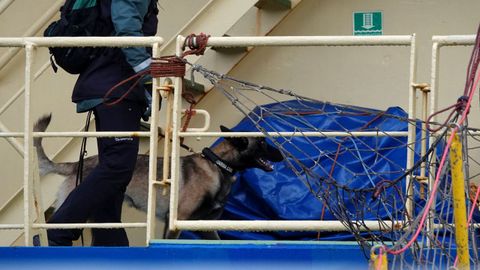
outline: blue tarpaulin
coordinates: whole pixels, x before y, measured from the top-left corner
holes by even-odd
[[[339,137],[334,138],[322,137],[300,137],[284,138],[275,139],[277,143],[298,160],[309,168],[317,175],[334,179],[339,184],[354,188],[371,188],[384,179],[394,180],[401,177],[405,171],[407,150],[407,137],[374,136],[370,137]],[[259,169],[250,169],[238,174],[236,182],[233,187],[221,220],[336,220],[332,213],[324,209],[322,202],[311,191],[293,170],[291,165],[296,166],[294,162],[276,162],[274,172],[265,172]],[[328,131],[407,131],[409,123],[407,113],[399,107],[391,107],[384,111],[327,103],[292,100],[257,107],[235,127],[233,131],[259,131],[258,125],[266,131]],[[221,239],[301,240],[317,239],[318,232],[245,232],[225,231],[220,233]],[[397,188],[395,204],[393,208],[385,207],[371,215],[367,212],[361,218],[365,220],[389,219],[403,216],[404,206]],[[355,240],[351,233],[321,233],[321,240]],[[341,203],[354,213],[355,207],[353,200],[341,201],[332,198],[329,203]],[[368,197],[365,202],[376,206],[380,203]],[[419,139],[421,126],[417,121],[417,142]],[[404,194],[404,178],[398,185]],[[415,143],[415,152],[419,154],[420,144]],[[416,153],[415,160],[420,159]],[[423,202],[416,206],[421,207]]]
[[[321,202],[306,186],[285,162],[275,163],[275,171],[270,173],[257,169],[250,169],[239,174],[228,201],[222,219],[235,220],[320,220],[323,215],[323,220],[332,220],[336,219],[329,211],[325,211]],[[335,162],[342,164],[352,171],[365,175],[364,163],[374,164],[368,169],[372,172],[382,172],[399,171],[395,174],[386,176],[372,174],[354,178],[338,165],[330,177],[346,184],[353,188],[373,187],[373,183],[379,182],[378,176],[393,179],[401,175],[400,168],[394,168],[396,164],[404,168],[406,160],[406,137],[358,137],[354,139],[342,137],[329,138],[321,137],[294,137],[292,143],[282,144],[284,148],[303,163],[311,167],[312,160],[318,160],[318,165],[312,169],[317,174],[321,175],[332,167],[339,143],[342,149],[354,149],[359,151],[341,151]],[[404,131],[408,130],[407,114],[399,107],[389,108],[384,112],[363,108],[318,102],[292,101],[271,104],[256,108],[250,116],[242,120],[233,130],[238,131],[257,131],[256,123],[258,119],[257,115],[262,115],[262,120],[257,123],[267,131],[292,131],[292,126],[301,131]],[[229,231],[219,234],[223,239],[317,239],[317,232],[272,232],[258,233]],[[354,240],[352,234],[330,234],[322,233],[321,240]],[[372,148],[381,149],[382,153],[371,151]],[[366,218],[377,219],[377,215]],[[353,209],[353,205],[346,206]]]

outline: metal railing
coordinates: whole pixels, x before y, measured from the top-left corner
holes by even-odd
[[[57,224],[33,223],[32,199],[34,196],[32,186],[33,172],[32,168],[33,150],[33,137],[102,137],[129,136],[150,137],[150,162],[149,181],[154,182],[156,178],[156,172],[151,168],[156,168],[158,142],[156,138],[158,137],[158,129],[156,124],[159,118],[158,104],[158,91],[153,91],[152,96],[153,100],[152,104],[153,108],[151,120],[152,125],[149,132],[134,131],[130,132],[32,132],[31,119],[31,95],[33,79],[32,65],[35,58],[35,52],[37,47],[80,47],[89,46],[122,47],[132,46],[153,47],[153,57],[160,57],[160,51],[159,49],[163,42],[162,37],[56,37],[52,38],[36,37],[25,37],[21,38],[0,38],[0,47],[6,47],[23,48],[26,52],[25,64],[24,111],[24,132],[2,132],[0,137],[23,137],[23,148],[17,144],[13,146],[23,155],[24,161],[24,182],[23,186],[24,202],[24,224],[1,224],[0,229],[24,229],[25,246],[32,246],[32,230],[36,229],[57,228],[61,229],[74,228],[133,228],[146,227],[149,233],[149,222],[139,223],[121,223]],[[159,89],[160,81],[159,77],[153,80],[153,89]],[[149,235],[147,232],[147,244],[150,240]],[[147,216],[153,215],[148,211]],[[15,96],[20,96],[21,93]]]
[[[157,155],[158,143],[156,139],[158,135],[157,123],[159,122],[158,101],[159,91],[167,90],[160,86],[160,78],[154,78],[153,87],[158,91],[153,91],[151,126],[150,132],[32,132],[30,113],[30,93],[32,89],[32,65],[36,47],[70,46],[105,46],[112,47],[135,46],[153,46],[153,57],[160,57],[159,48],[163,41],[161,37],[119,37],[57,38],[26,37],[28,38],[0,38],[0,47],[18,47],[26,49],[25,84],[25,107],[24,132],[8,132],[0,133],[0,137],[24,137],[24,146],[22,152],[24,156],[24,224],[1,224],[0,229],[23,229],[25,233],[25,246],[31,245],[32,229],[61,228],[131,228],[146,227],[146,239],[147,245],[154,237],[156,189],[161,182],[157,180]],[[128,136],[132,135],[150,138],[149,189],[147,219],[146,223],[115,223],[61,224],[34,223],[32,219],[31,200],[33,193],[31,184],[32,174],[31,166],[33,137],[99,137]],[[175,91],[166,91],[161,94],[168,99],[167,118],[165,130],[166,136],[165,142],[164,161],[169,162],[168,155],[171,155],[171,161],[164,166],[170,165],[171,179],[167,179],[168,175],[168,167],[164,172],[163,181],[171,181],[170,214],[169,225],[171,229],[188,230],[216,230],[220,229],[237,230],[294,230],[333,231],[346,230],[343,224],[338,221],[304,220],[284,221],[274,220],[252,221],[207,220],[191,221],[177,219],[178,197],[179,191],[178,178],[180,174],[180,141],[181,137],[230,136],[264,136],[259,132],[236,133],[204,132],[208,127],[209,114],[204,112],[207,124],[200,130],[191,129],[181,133],[181,122],[182,106],[181,102],[182,88],[182,78],[175,78],[173,84]],[[339,36],[260,37],[211,37],[207,46],[228,47],[261,46],[395,46],[410,47],[409,81],[405,83],[409,95],[408,116],[411,120],[416,117],[416,58],[415,35],[403,36],[375,36],[361,37]],[[273,136],[407,136],[407,144],[410,145],[415,140],[415,127],[410,125],[408,131],[378,132],[316,132],[300,133],[290,132],[272,133]],[[407,152],[406,168],[413,166],[413,149]],[[178,36],[176,54],[181,56],[184,37]],[[378,221],[365,221],[369,229],[381,229]],[[403,221],[384,221],[392,226]],[[172,140],[170,145],[170,135]]]
[[[278,230],[301,231],[346,231],[345,226],[339,221],[303,220],[263,220],[259,221],[203,220],[178,220],[177,216],[179,188],[178,179],[180,172],[180,147],[179,142],[181,137],[210,137],[265,136],[261,133],[253,132],[240,133],[236,132],[227,134],[218,132],[181,132],[180,119],[181,105],[180,101],[182,85],[181,79],[176,79],[174,85],[175,90],[174,95],[172,126],[172,133],[171,191],[169,225],[172,230],[240,230],[251,231]],[[208,46],[225,47],[268,46],[397,46],[410,47],[410,68],[408,87],[409,102],[408,117],[413,120],[416,116],[415,94],[416,88],[415,78],[416,72],[416,58],[415,35],[404,35],[400,36],[310,36],[258,37],[211,37],[208,41]],[[408,136],[407,142],[408,146],[415,140],[415,129],[414,125],[409,125],[408,132],[393,132],[389,134],[382,132],[355,132],[356,136],[385,136],[389,135],[400,136]],[[352,133],[342,132],[308,132],[308,136],[352,136]],[[178,36],[176,54],[181,55],[185,37]],[[410,168],[413,164],[414,155],[412,150],[407,152],[406,168]],[[365,221],[369,229],[380,228],[379,221]],[[282,132],[282,136],[304,136],[306,133]],[[412,179],[407,178],[407,187]],[[276,132],[269,135],[280,136]],[[408,203],[410,211],[412,202]],[[389,223],[395,225],[393,221]]]
[[[433,114],[438,111],[438,103],[439,83],[438,76],[440,65],[440,50],[442,47],[463,46],[471,46],[475,44],[476,35],[452,35],[448,36],[433,36],[432,39],[431,71],[431,78],[430,87],[431,91],[430,96],[430,107],[429,114]],[[429,192],[433,191],[432,190],[432,184],[435,180],[436,168],[435,166],[431,166],[430,170],[431,172],[428,181]],[[427,230],[436,225],[433,219],[433,214],[427,224]],[[431,164],[436,164],[436,155],[432,155]],[[433,116],[430,121],[434,122],[437,120],[437,116]],[[433,142],[434,138],[430,138],[430,147]],[[434,203],[429,211],[434,211]],[[471,134],[478,134],[478,131],[472,131]],[[431,134],[431,137],[435,137],[435,134]],[[474,226],[479,226],[478,224],[474,224]]]

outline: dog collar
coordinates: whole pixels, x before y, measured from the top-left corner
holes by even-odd
[[[227,165],[225,161],[224,161],[219,157],[209,148],[204,148],[202,151],[202,155],[205,159],[206,158],[215,164],[221,169],[226,172],[227,172],[232,175],[234,175],[236,172],[231,166]]]

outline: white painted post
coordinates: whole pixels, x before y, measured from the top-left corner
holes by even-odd
[[[183,83],[181,77],[175,77],[174,82],[174,94],[172,118],[172,140],[171,173],[170,202],[169,221],[169,230],[178,230],[176,223],[177,219],[179,186],[178,180],[180,173],[180,138],[179,134],[181,126],[182,99],[181,99]],[[178,36],[176,46],[176,55],[180,57],[183,52],[182,46],[185,39],[183,36]]]
[[[416,89],[414,86],[416,79],[416,56],[415,35],[413,35],[411,40],[410,63],[409,85],[409,89],[408,96],[409,94],[408,107],[408,115],[409,119],[416,119]],[[407,150],[406,170],[410,169],[414,165],[415,148],[416,122],[413,124],[408,125]],[[413,217],[414,204],[414,200],[413,179],[411,175],[406,175],[406,187],[407,193],[406,206],[406,212],[409,217]],[[413,149],[409,149],[410,146]],[[407,220],[407,217],[404,218]]]
[[[147,247],[153,237],[154,239],[156,215],[156,188],[155,183],[157,180],[157,167],[158,145],[158,136],[159,110],[159,96],[160,78],[153,78],[152,93],[151,115],[150,124],[150,141],[149,164],[149,181],[147,218],[146,241]],[[152,55],[155,59],[160,57],[160,43],[154,43],[152,50]]]
[[[449,36],[433,36],[432,39],[431,67],[430,98],[430,115],[438,111],[439,78],[438,80],[440,61],[440,48],[443,46],[466,46],[475,44],[476,35],[453,35]],[[431,158],[430,163],[433,166],[430,166],[428,182],[429,189],[429,193],[432,193],[433,183],[435,179],[436,171],[435,165],[436,163],[436,153],[434,149]],[[436,225],[433,218],[433,214],[435,210],[435,197],[430,210],[430,213],[427,224],[427,231],[431,231]],[[435,138],[436,134],[430,134],[429,147],[431,147]],[[434,122],[438,119],[434,116],[429,120]],[[477,132],[473,132],[473,136]]]
[[[438,60],[439,54],[439,45],[437,42],[433,42],[432,50],[431,79],[430,88],[431,86],[430,101],[430,116],[437,111],[437,99],[436,95],[438,84],[438,79],[437,79],[439,64]],[[428,186],[429,194],[431,194],[433,189],[433,184],[435,180],[436,170],[436,150],[433,150],[430,161],[431,166],[430,167],[428,181]],[[434,225],[434,215],[433,215],[436,203],[434,200],[430,209],[428,209],[429,213],[427,225],[427,231],[430,232]],[[429,143],[429,148],[431,148],[433,143],[435,139],[435,134],[430,134]],[[430,119],[430,121],[437,121],[435,116]],[[430,238],[427,238],[428,244],[430,247]]]
[[[24,198],[24,226],[25,246],[32,246],[32,224],[33,222],[31,208],[33,204],[31,200],[33,198],[32,183],[32,172],[30,164],[32,157],[33,140],[30,115],[30,110],[32,82],[32,67],[35,55],[35,49],[34,44],[29,43],[25,45],[26,52],[25,75],[24,122]]]

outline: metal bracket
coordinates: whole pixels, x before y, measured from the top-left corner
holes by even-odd
[[[426,83],[413,83],[412,86],[414,89],[419,90],[426,93],[430,92],[431,90],[430,84]]]

